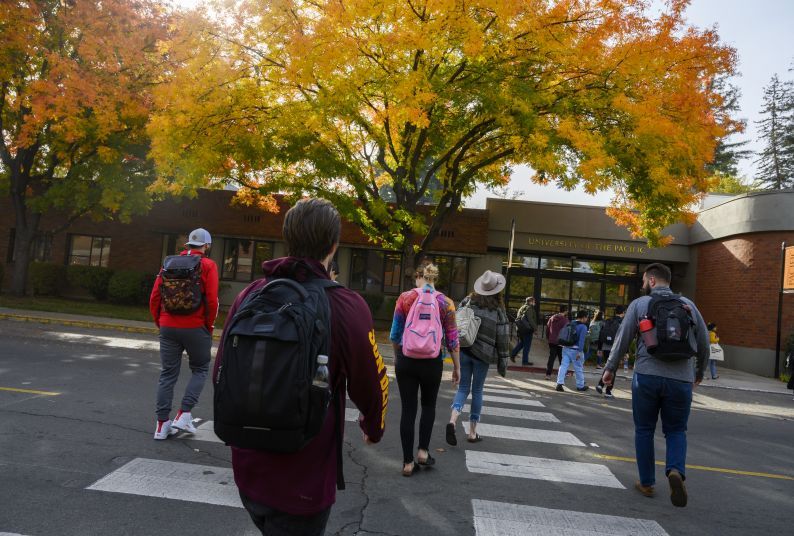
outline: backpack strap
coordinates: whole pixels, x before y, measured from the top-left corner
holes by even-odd
[[[342,411],[342,398],[338,393],[345,393],[346,389],[346,385],[335,386],[332,392],[332,399],[335,413],[336,421],[335,431],[337,452],[337,490],[346,490],[343,470],[343,445],[344,415]],[[331,317],[332,313],[329,301],[326,294],[328,290],[335,288],[341,288],[340,284],[329,279],[317,278],[306,281],[310,285],[318,287],[324,291],[320,293],[320,307],[325,309],[325,315],[327,319],[328,331],[327,335],[324,339],[325,355],[330,356],[332,330],[331,327]]]

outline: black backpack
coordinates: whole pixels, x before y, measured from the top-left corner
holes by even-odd
[[[602,327],[599,337],[599,342],[603,345],[613,345],[620,328],[622,320],[620,317],[615,317],[606,321]]]
[[[223,344],[223,355],[214,384],[214,431],[228,446],[282,453],[298,452],[320,432],[327,414],[333,391],[333,377],[328,388],[320,388],[312,384],[317,368],[318,354],[330,355],[330,308],[325,289],[340,286],[331,280],[314,279],[301,283],[291,279],[275,279],[246,298],[230,321]]]
[[[694,332],[695,328],[694,323],[685,303],[681,299],[680,294],[652,295],[648,308],[648,316],[654,323],[657,339],[657,347],[647,351],[655,357],[665,361],[675,361],[691,358],[697,351],[695,344]]]
[[[160,288],[162,308],[169,313],[179,315],[188,315],[198,310],[202,305],[203,297],[201,286],[201,263],[202,255],[189,255],[172,255],[165,258],[161,272],[161,284]]]
[[[564,327],[562,329],[559,334],[557,344],[564,347],[569,347],[577,345],[578,340],[576,326],[580,323],[577,321],[571,321]]]

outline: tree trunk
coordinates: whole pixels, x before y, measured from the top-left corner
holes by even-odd
[[[19,225],[15,228],[14,243],[14,263],[12,275],[11,292],[14,296],[20,297],[25,295],[31,247],[35,231],[32,232],[28,229],[20,228]]]

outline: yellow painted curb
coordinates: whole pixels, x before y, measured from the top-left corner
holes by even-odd
[[[687,464],[685,468],[691,469],[745,476],[751,476],[775,479],[787,480],[794,481],[794,477],[786,475],[773,474],[760,472],[745,471],[723,468],[719,468],[704,466]],[[615,461],[622,461],[636,463],[636,458],[615,456],[596,454],[592,454],[596,458]],[[659,461],[655,461],[655,465],[666,466],[665,462]]]

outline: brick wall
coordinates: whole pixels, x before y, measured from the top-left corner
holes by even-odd
[[[696,281],[696,302],[706,321],[716,322],[722,343],[748,348],[775,349],[778,296],[780,281],[781,256],[780,247],[782,240],[794,246],[794,232],[770,232],[739,235],[697,245],[698,262]],[[794,294],[784,295],[782,339],[794,331]]]
[[[163,234],[185,234],[197,227],[204,227],[214,236],[229,236],[281,241],[281,230],[284,214],[289,207],[282,203],[279,214],[268,213],[256,208],[231,205],[234,192],[217,190],[202,190],[195,199],[170,199],[156,204],[148,214],[136,218],[129,224],[111,221],[97,222],[84,218],[76,222],[66,231],[54,237],[52,248],[52,261],[59,263],[67,261],[68,234],[80,234],[111,237],[111,251],[109,266],[115,269],[126,269],[149,272],[157,270],[161,261]],[[433,251],[469,254],[485,254],[487,250],[488,213],[484,210],[465,210],[451,215],[431,247]],[[0,198],[0,263],[5,263],[8,256],[9,232],[14,226],[13,210],[8,198]],[[343,220],[341,240],[343,245],[369,247],[369,242],[357,226]],[[45,231],[57,227],[64,220],[55,213],[43,218],[40,228]],[[5,286],[10,283],[11,266],[6,266]]]

